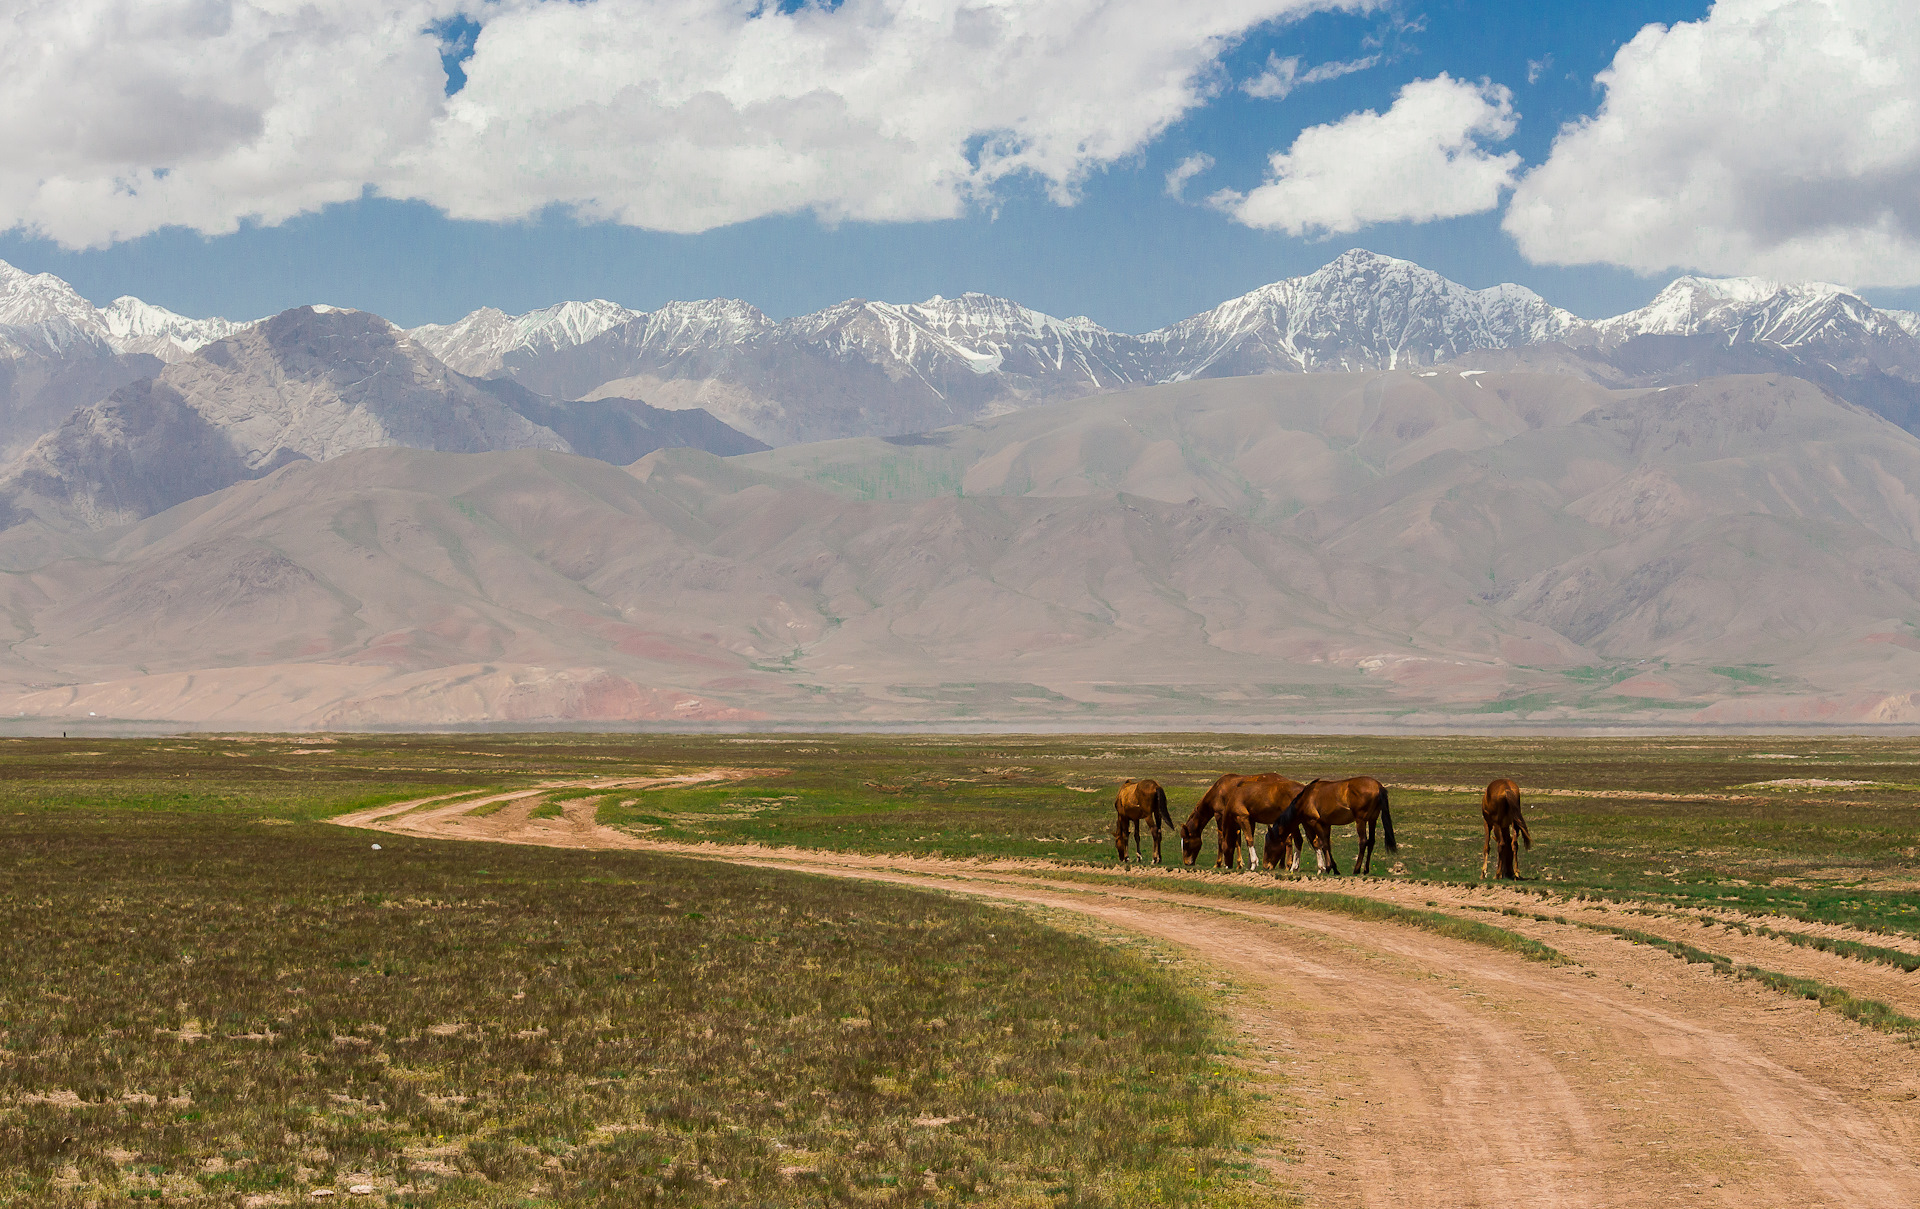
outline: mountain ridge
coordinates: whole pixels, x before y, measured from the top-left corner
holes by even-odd
[[[1610,385],[1671,385],[1725,373],[1795,372],[1912,430],[1920,430],[1920,315],[1878,309],[1842,286],[1748,278],[1677,277],[1644,306],[1604,319],[1584,319],[1515,284],[1469,288],[1409,261],[1354,249],[1305,275],[1268,284],[1163,328],[1137,335],[1112,331],[1084,317],[1060,318],[979,292],[904,304],[855,298],[781,321],[736,298],[672,303],[641,312],[604,299],[561,303],[517,316],[483,307],[454,322],[409,328],[406,335],[461,374],[512,381],[553,399],[637,398],[667,409],[699,408],[769,445],[783,445],[855,435],[898,435],[986,418],[1035,404],[1157,383],[1254,374],[1413,368],[1452,363],[1481,368],[1545,365]],[[87,351],[100,381],[126,380],[140,355],[174,363],[213,338],[247,328],[224,320],[189,320],[126,297],[96,309],[59,279],[0,266],[0,360],[11,354],[20,380],[31,359]],[[41,422],[68,395],[56,391],[22,409]]]

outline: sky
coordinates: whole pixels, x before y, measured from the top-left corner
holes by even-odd
[[[0,260],[63,277],[99,304],[126,293],[189,315],[250,318],[312,301],[367,309],[405,325],[450,321],[482,305],[514,312],[596,296],[645,310],[672,299],[740,297],[781,318],[854,297],[904,301],[979,290],[1126,331],[1150,330],[1277,279],[1311,271],[1352,246],[1408,258],[1473,287],[1513,281],[1589,318],[1638,307],[1681,271],[1856,285],[1879,305],[1920,307],[1920,27],[1907,0],[1525,3],[1460,0],[839,0],[12,0],[0,37]]]

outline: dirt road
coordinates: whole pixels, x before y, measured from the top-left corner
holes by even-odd
[[[1076,912],[1188,950],[1239,988],[1227,1008],[1251,1054],[1275,1073],[1272,1091],[1299,1113],[1283,1172],[1312,1204],[1328,1206],[1920,1206],[1920,1052],[1817,1007],[1583,927],[1500,917],[1497,922],[1553,945],[1580,964],[1555,968],[1422,931],[1314,911],[1183,894],[1179,875],[1144,875],[1096,887],[1049,880],[1044,867],[757,848],[657,844],[593,823],[590,800],[567,803],[562,818],[529,819],[531,804],[554,786],[484,799],[396,804],[335,821],[403,834],[596,848],[639,849],[915,886]],[[1774,970],[1801,962],[1866,995],[1871,978],[1913,1003],[1920,977],[1748,936]],[[1340,879],[1340,891],[1445,908],[1534,899],[1507,891],[1410,886],[1383,880]],[[1648,930],[1679,929],[1695,944],[1725,952],[1733,936],[1686,919],[1618,921]],[[692,777],[577,783],[611,789],[755,775],[752,770],[715,770]]]

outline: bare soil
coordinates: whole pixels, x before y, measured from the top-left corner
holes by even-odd
[[[413,835],[578,847],[636,849],[922,887],[1074,912],[1185,949],[1229,976],[1241,992],[1224,1004],[1253,1059],[1271,1064],[1274,1087],[1298,1120],[1284,1170],[1311,1204],[1329,1206],[1883,1206],[1920,1204],[1920,1057],[1910,1045],[1818,1008],[1589,928],[1501,916],[1495,922],[1554,946],[1579,964],[1553,967],[1418,930],[1317,911],[1191,895],[1170,872],[1095,887],[1050,880],[1044,863],[955,861],[758,847],[660,844],[594,823],[592,798],[565,802],[561,818],[527,818],[542,793],[562,788],[630,789],[754,775],[753,770],[717,769],[687,777],[569,783],[439,806],[427,799],[336,818],[335,822]],[[1695,919],[1541,900],[1525,891],[1345,878],[1288,884],[1450,909],[1501,904],[1637,928],[1785,972],[1822,978],[1913,1012],[1920,1006],[1920,976],[1704,925]],[[471,815],[483,800],[501,803],[495,814]]]

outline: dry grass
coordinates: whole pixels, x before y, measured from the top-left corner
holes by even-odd
[[[382,838],[383,850],[339,829],[179,814],[63,811],[0,819],[0,915],[10,958],[0,974],[0,1203],[60,1206],[137,1199],[226,1204],[369,1184],[389,1203],[467,1205],[1095,1205],[1228,1204],[1257,1197],[1236,1139],[1236,1082],[1214,1054],[1220,1042],[1204,1005],[1152,963],[1003,910],[919,893],[622,853],[590,853]]]

